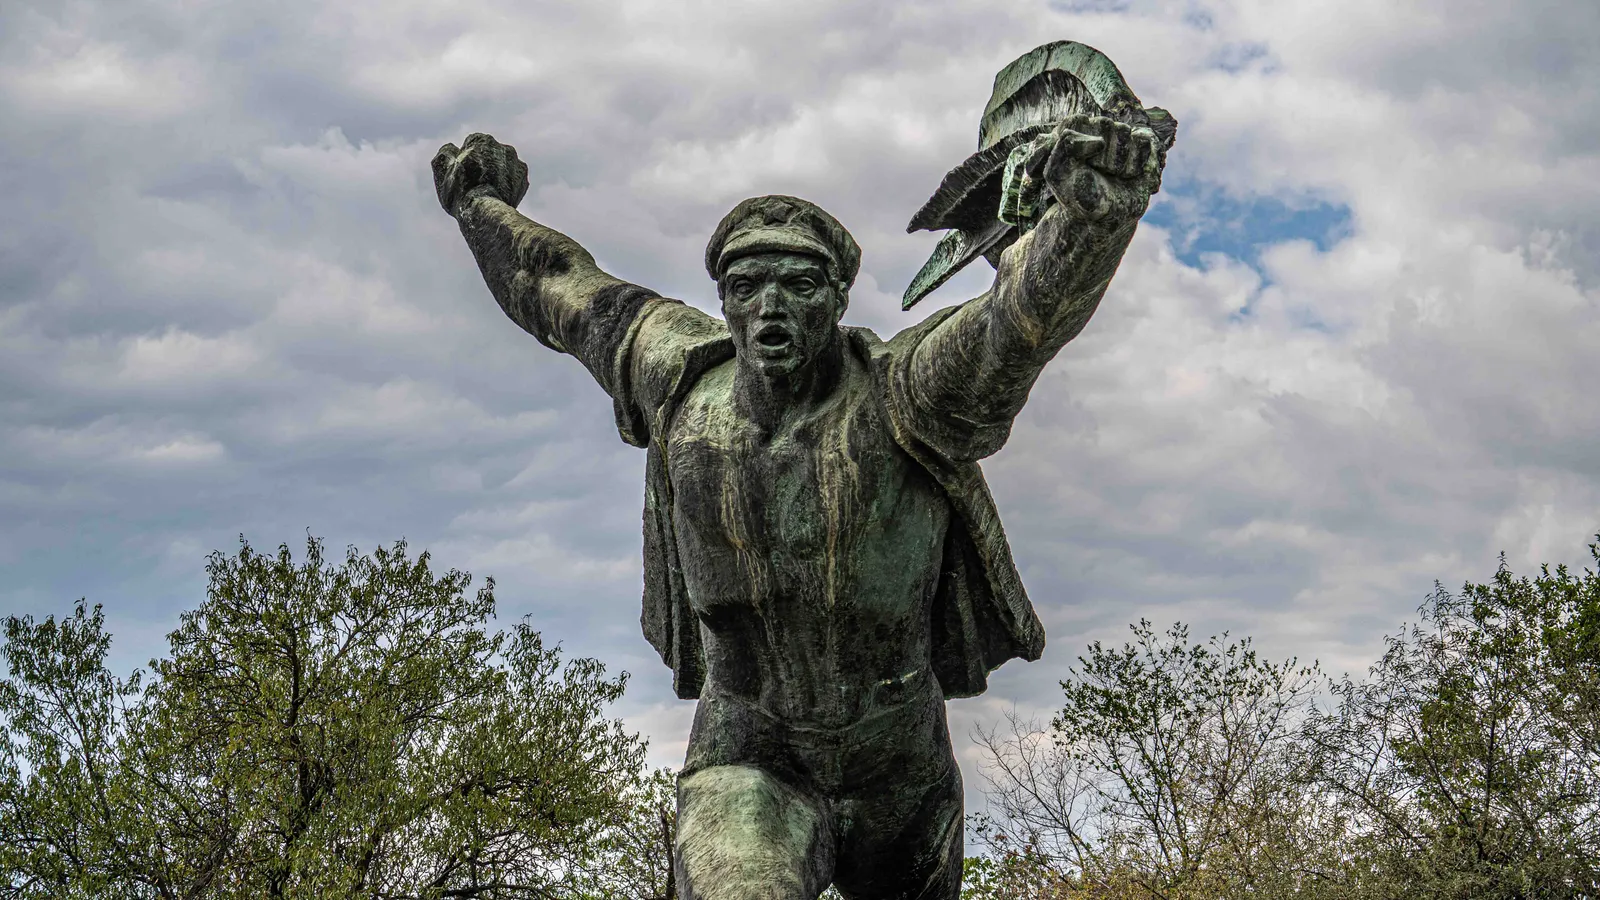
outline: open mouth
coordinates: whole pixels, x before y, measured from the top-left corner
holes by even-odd
[[[792,342],[792,338],[787,329],[778,324],[771,324],[760,329],[755,336],[756,342],[765,349],[774,350],[788,347]]]

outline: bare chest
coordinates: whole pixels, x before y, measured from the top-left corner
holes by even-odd
[[[847,381],[831,401],[786,428],[769,434],[737,415],[731,403],[714,388],[688,398],[674,425],[668,448],[675,528],[691,594],[704,609],[723,603],[744,603],[775,595],[802,602],[814,600],[825,606],[860,596],[869,585],[876,596],[892,573],[911,573],[937,560],[947,519],[946,502],[931,478],[895,444],[864,378]],[[888,593],[918,592],[915,576]]]
[[[739,549],[804,557],[823,554],[830,545],[853,540],[890,510],[903,487],[905,462],[871,410],[856,397],[842,397],[814,415],[769,435],[736,415],[729,407],[685,409],[672,433],[669,462],[677,517],[703,536]]]

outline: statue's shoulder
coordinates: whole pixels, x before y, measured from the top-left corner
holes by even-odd
[[[710,354],[698,364],[705,366],[708,360],[720,361],[723,346],[731,349],[731,339],[725,322],[681,301],[668,298],[655,298],[641,311],[631,343],[631,352],[637,355],[645,370],[660,370],[660,375],[675,378],[684,367],[695,365],[696,358]]]
[[[732,409],[736,364],[732,357],[710,365],[698,373],[685,392],[679,406],[678,417],[705,417],[714,411]]]
[[[672,419],[677,408],[701,381],[704,374],[731,360],[735,353],[725,322],[677,300],[658,297],[647,304],[632,326],[617,360],[617,383],[621,389],[614,395],[618,428],[626,442],[642,447]]]
[[[905,357],[930,331],[961,307],[957,305],[935,311],[923,320],[900,331],[886,341],[870,328],[848,325],[844,329],[850,344],[858,356],[868,363],[886,364],[892,359]]]

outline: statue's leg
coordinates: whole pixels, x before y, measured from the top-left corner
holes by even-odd
[[[961,775],[950,745],[943,698],[932,692],[919,702],[908,703],[893,715],[881,716],[858,735],[859,741],[846,760],[844,789],[838,803],[839,831],[835,885],[848,900],[959,900],[964,846],[963,789]]]
[[[959,900],[964,852],[964,822],[959,771],[952,766],[952,777],[920,788],[903,783],[874,794],[859,796],[842,805],[851,819],[848,836],[841,842],[835,884],[847,900]]]
[[[821,803],[761,770],[750,766],[714,766],[680,777],[678,784],[678,828],[675,867],[678,896],[684,900],[815,900],[831,880],[834,854],[832,829]]]

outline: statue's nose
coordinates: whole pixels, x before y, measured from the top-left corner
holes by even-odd
[[[788,313],[787,306],[782,291],[776,283],[768,283],[762,287],[758,295],[757,310],[760,317],[765,318],[786,318]]]

